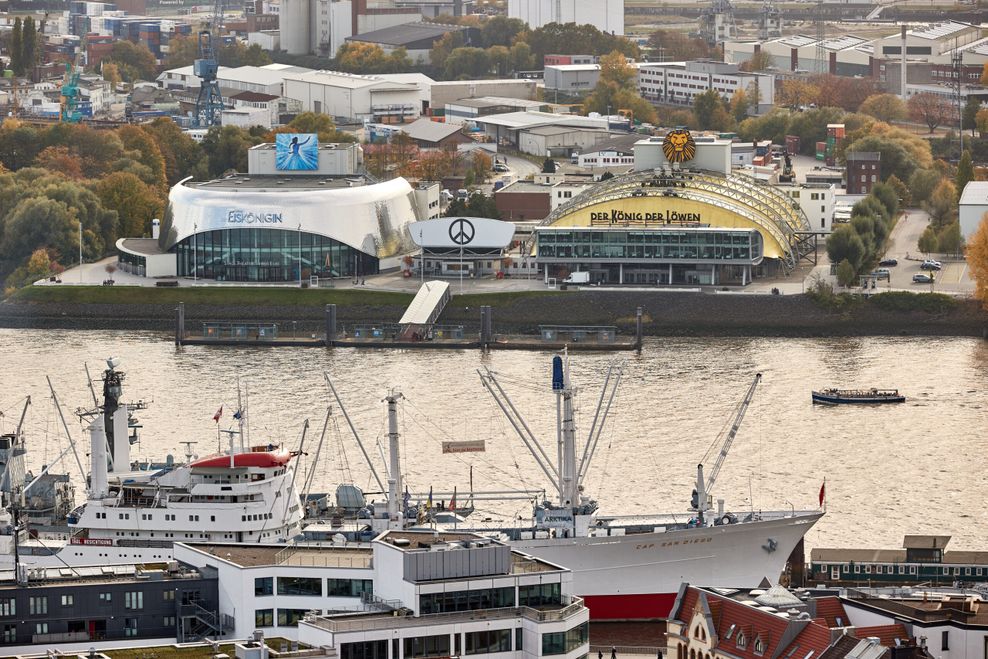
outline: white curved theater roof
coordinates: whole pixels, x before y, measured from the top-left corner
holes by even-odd
[[[412,249],[406,225],[417,220],[413,189],[403,177],[365,186],[359,177],[348,178],[253,176],[238,175],[204,183],[190,183],[188,178],[174,186],[169,193],[169,212],[162,230],[161,247],[166,250],[195,233],[236,228],[264,228],[317,234],[328,237],[380,258],[390,257]]]

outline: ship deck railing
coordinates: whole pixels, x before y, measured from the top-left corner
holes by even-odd
[[[369,631],[402,627],[416,627],[475,621],[513,619],[521,617],[538,622],[553,622],[566,620],[585,610],[582,598],[572,597],[570,603],[564,606],[535,608],[527,606],[507,607],[456,612],[400,616],[392,614],[372,614],[364,616],[348,616],[342,619],[322,616],[314,616],[305,618],[306,623],[334,633]]]

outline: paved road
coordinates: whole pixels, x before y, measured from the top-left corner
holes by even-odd
[[[909,209],[899,221],[892,233],[884,258],[897,258],[899,265],[890,269],[892,273],[891,280],[880,282],[877,287],[922,291],[931,290],[954,293],[972,293],[975,287],[966,264],[963,260],[948,261],[938,257],[934,257],[943,262],[943,270],[935,275],[934,285],[915,283],[911,280],[914,275],[923,271],[920,266],[925,256],[918,251],[918,239],[930,221],[927,212],[917,209]]]

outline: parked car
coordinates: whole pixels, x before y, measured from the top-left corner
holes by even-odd
[[[880,261],[879,265],[882,266],[892,267],[897,266],[898,262],[895,258],[883,259],[885,260]]]
[[[493,164],[492,170],[497,173],[506,173],[510,171],[509,167],[505,164],[501,163]]]
[[[923,270],[934,271],[938,271],[942,269],[942,265],[939,261],[931,260],[925,260],[920,267]]]
[[[469,190],[462,188],[457,190],[456,197],[457,200],[466,201],[469,199]]]
[[[891,273],[888,268],[878,268],[870,274],[875,277],[879,280],[886,279],[890,280]]]
[[[918,273],[913,276],[912,281],[915,283],[931,283],[935,280],[932,274]]]

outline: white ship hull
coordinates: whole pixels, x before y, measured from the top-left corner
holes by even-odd
[[[755,587],[764,579],[777,582],[792,551],[823,513],[817,512],[750,522],[648,533],[599,537],[553,538],[511,541],[511,546],[539,558],[567,567],[573,571],[575,593],[585,598],[593,620],[653,619],[666,617],[681,584],[685,582],[714,587]]]

